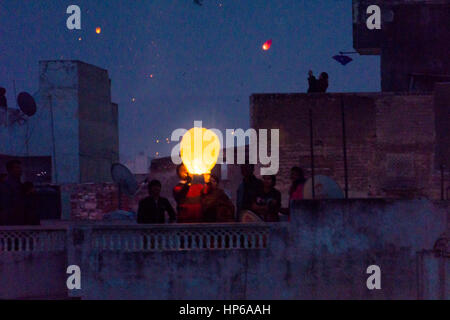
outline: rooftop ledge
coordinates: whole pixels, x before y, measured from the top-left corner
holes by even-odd
[[[310,97],[308,98],[327,97],[333,97],[331,98],[342,96],[367,96],[371,97],[386,96],[432,96],[434,92],[340,92],[318,93],[300,93],[253,93],[250,97],[251,99],[266,98],[285,98],[292,97],[303,98]]]

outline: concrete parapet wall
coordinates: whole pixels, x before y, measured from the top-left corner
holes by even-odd
[[[366,200],[303,201],[294,203],[291,221],[285,223],[160,225],[146,226],[117,224],[109,225],[90,223],[76,224],[70,223],[67,230],[67,249],[64,255],[49,256],[47,252],[31,252],[27,245],[24,250],[0,255],[0,271],[10,279],[0,286],[0,298],[19,298],[30,297],[29,292],[58,296],[67,276],[65,272],[68,265],[77,265],[81,267],[82,290],[67,292],[67,296],[85,299],[397,299],[442,298],[441,292],[449,273],[447,261],[438,275],[433,274],[432,263],[418,265],[418,253],[433,248],[434,242],[449,226],[450,202],[432,202],[427,200],[401,201],[374,199]],[[381,290],[369,290],[365,284],[369,275],[365,272],[370,264],[381,267]],[[0,227],[0,242],[13,231]],[[30,271],[41,278],[36,283],[30,275]],[[24,231],[18,230],[13,236],[21,238]],[[14,260],[20,260],[20,267],[10,262]]]

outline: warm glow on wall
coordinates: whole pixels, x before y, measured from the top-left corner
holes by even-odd
[[[181,158],[189,173],[198,175],[210,173],[214,167],[219,156],[221,145],[218,137],[214,132],[205,128],[196,127],[189,130],[183,137],[180,146],[180,152]]]

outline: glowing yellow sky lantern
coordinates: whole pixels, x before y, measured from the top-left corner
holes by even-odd
[[[181,158],[189,173],[198,175],[210,173],[214,167],[219,156],[221,146],[220,141],[216,134],[212,131],[205,128],[196,127],[189,130],[183,137],[180,146],[180,152]]]

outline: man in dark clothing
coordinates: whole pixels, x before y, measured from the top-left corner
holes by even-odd
[[[6,92],[5,88],[1,87],[0,88],[0,109],[7,109],[7,105]]]
[[[309,87],[307,92],[310,93],[325,93],[328,87],[328,75],[326,72],[322,72],[320,75],[319,79],[316,79],[311,70],[310,70],[308,74],[309,75],[308,79]]]
[[[146,198],[140,201],[138,210],[137,221],[140,224],[165,224],[165,215],[166,211],[169,214],[170,222],[175,222],[176,218],[175,212],[167,198],[160,197],[161,189],[161,184],[159,180],[154,180],[150,182],[148,187],[149,197]]]
[[[252,208],[253,212],[257,214],[263,221],[270,222],[279,222],[279,214],[281,207],[281,193],[275,188],[276,182],[276,177],[273,175],[269,176],[263,176],[263,188],[258,193],[255,197],[253,201]]]
[[[22,169],[21,162],[18,160],[12,160],[7,162],[6,167],[8,175],[5,181],[0,184],[0,225],[26,225],[25,202],[25,198],[22,181],[21,183]]]
[[[253,200],[263,187],[262,181],[255,177],[254,172],[254,164],[246,164],[241,166],[241,173],[243,177],[243,181],[240,185],[237,192],[237,202],[236,206],[237,208],[236,215],[237,213],[236,219],[238,220],[243,210],[251,210]]]

